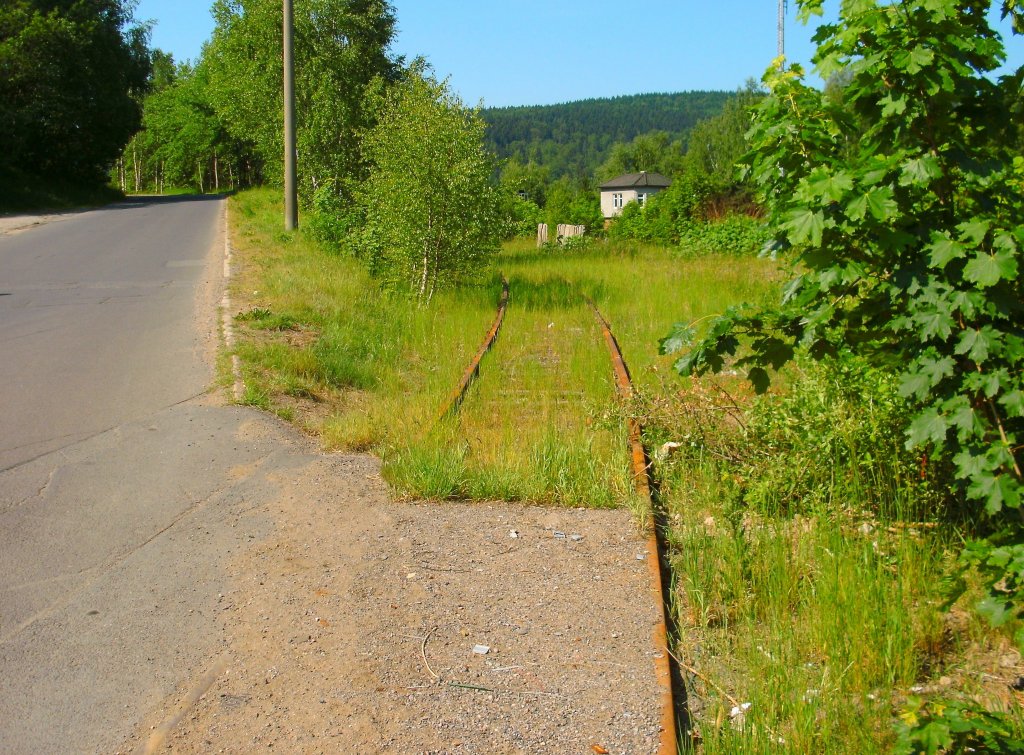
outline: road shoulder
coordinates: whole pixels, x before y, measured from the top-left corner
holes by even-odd
[[[246,517],[274,521],[272,534],[237,553],[230,565],[230,584],[221,597],[214,630],[223,653],[196,670],[125,745],[125,749],[177,753],[255,747],[304,752],[341,747],[353,752],[589,752],[594,745],[612,752],[649,752],[657,749],[659,714],[651,635],[658,614],[650,594],[642,539],[636,535],[628,512],[538,508],[512,504],[430,504],[389,502],[374,459],[364,456],[323,455],[274,479],[279,494],[246,512],[238,524],[244,530]]]

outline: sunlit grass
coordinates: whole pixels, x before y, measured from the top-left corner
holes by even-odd
[[[623,418],[634,411],[645,421],[645,439],[653,451],[672,440],[678,450],[653,466],[668,521],[675,647],[691,692],[693,719],[704,753],[882,753],[893,746],[892,717],[913,688],[966,665],[969,648],[991,649],[993,640],[973,619],[954,632],[941,612],[941,577],[958,542],[953,526],[919,527],[935,514],[918,469],[904,454],[901,438],[887,431],[882,402],[865,401],[833,379],[792,370],[771,403],[759,404],[740,379],[681,381],[657,346],[675,322],[699,323],[731,305],[772,297],[778,275],[774,264],[758,259],[680,254],[656,247],[598,242],[580,251],[538,250],[528,241],[507,244],[479,283],[439,294],[428,307],[381,291],[358,261],[330,253],[300,233],[282,233],[276,196],[257,190],[231,199],[240,272],[232,288],[247,403],[272,411],[320,436],[326,449],[376,452],[395,495],[412,498],[524,501],[565,506],[638,506],[630,484]],[[457,414],[436,417],[495,316],[502,273],[510,281],[511,297],[503,330]],[[608,354],[586,297],[591,297],[610,321],[640,392],[634,406],[622,406],[615,395]]]
[[[757,260],[722,260],[730,269],[725,286],[703,274],[710,262],[681,259],[661,249],[599,244],[584,252],[539,251],[529,243],[511,243],[495,259],[481,283],[438,294],[427,308],[405,297],[383,293],[357,261],[330,253],[302,235],[282,233],[274,195],[256,190],[232,198],[239,255],[246,263],[234,294],[246,307],[235,320],[244,337],[237,351],[243,360],[247,402],[297,418],[332,450],[376,450],[384,460],[384,474],[399,496],[518,500],[542,503],[607,507],[632,502],[623,425],[605,344],[585,297],[592,297],[612,320],[627,357],[642,371],[667,362],[657,355],[657,341],[677,319],[691,315],[676,287],[682,280],[706,290],[700,311],[766,286],[771,267]],[[510,281],[511,298],[504,328],[458,413],[438,425],[436,414],[467,364],[494,316],[502,274]]]

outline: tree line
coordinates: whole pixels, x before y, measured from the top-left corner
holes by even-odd
[[[140,101],[151,77],[151,61],[148,48],[149,28],[135,22],[127,5],[119,0],[6,0],[0,7],[0,187],[4,206],[24,182],[55,182],[96,187],[104,182],[106,170],[141,123]]]
[[[720,113],[734,93],[724,91],[692,91],[676,93],[643,94],[605,98],[596,98],[549,106],[521,106],[483,109],[482,114],[488,125],[487,140],[500,159],[511,159],[524,164],[533,163],[547,166],[553,180],[565,176],[574,179],[588,179],[594,175],[610,149],[617,143],[628,143],[638,136],[652,132],[665,132],[672,141],[679,140],[685,148],[687,134],[700,122]]]
[[[601,114],[608,103],[625,104],[639,108],[637,123],[645,122],[642,113],[648,103],[665,105],[662,115],[685,119],[698,118],[680,132],[657,129],[633,134],[628,140],[609,141],[607,147],[591,155],[585,172],[574,174],[540,158],[524,161],[515,155],[503,159],[500,180],[507,194],[515,195],[508,208],[514,226],[526,231],[539,222],[580,224],[600,233],[604,225],[599,199],[599,184],[622,174],[645,171],[663,174],[675,182],[669,190],[656,195],[646,208],[630,203],[610,228],[611,235],[670,245],[704,232],[705,221],[733,215],[744,228],[736,240],[745,252],[758,236],[747,216],[759,214],[751,191],[737,173],[735,165],[747,148],[745,135],[751,124],[750,109],[765,93],[753,80],[736,92],[686,93],[675,95],[642,95],[543,108],[506,109],[517,114],[564,110],[585,104],[590,124],[616,123],[618,108],[609,108],[610,117],[602,122]],[[534,141],[533,156],[542,155],[541,141]],[[489,138],[493,144],[493,120],[489,125]],[[495,111],[484,111],[484,117],[492,119]],[[683,103],[692,107],[672,110]],[[600,135],[607,141],[611,134]]]

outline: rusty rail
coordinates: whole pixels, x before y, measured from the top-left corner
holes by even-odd
[[[433,424],[436,424],[442,420],[450,413],[459,408],[471,384],[479,374],[480,364],[483,358],[493,345],[499,333],[507,307],[509,296],[509,284],[507,279],[502,275],[502,292],[500,296],[497,314],[483,342],[459,382],[438,413]]]
[[[648,459],[642,440],[642,427],[634,417],[628,417],[627,422],[635,489],[648,504],[650,516],[645,528],[647,561],[659,610],[659,619],[653,630],[653,641],[658,654],[655,658],[655,669],[661,704],[659,755],[676,755],[678,751],[678,740],[672,679],[671,655],[669,650],[666,600],[662,575],[661,549],[658,541],[655,506],[650,484]],[[509,283],[503,276],[497,315],[482,344],[457,385],[436,417],[435,424],[460,406],[473,380],[479,375],[480,363],[495,341],[502,325],[509,298]],[[611,359],[618,393],[625,402],[634,394],[630,374],[610,325],[592,300],[585,296],[585,300],[593,311],[601,327]]]
[[[653,631],[653,640],[658,653],[655,659],[656,675],[661,695],[661,735],[658,755],[675,755],[678,751],[678,739],[672,681],[671,657],[668,644],[666,599],[662,574],[661,551],[658,540],[655,508],[650,485],[648,457],[642,441],[642,429],[640,423],[631,415],[627,420],[634,484],[637,492],[648,504],[650,517],[645,528],[647,561],[660,612],[658,621]],[[608,322],[594,303],[589,297],[585,297],[601,327],[611,359],[618,393],[623,401],[628,401],[633,394],[631,378],[620,348]]]

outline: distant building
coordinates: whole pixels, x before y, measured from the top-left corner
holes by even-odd
[[[639,173],[624,174],[600,185],[602,214],[606,220],[620,215],[624,207],[628,202],[637,201],[642,207],[648,198],[670,186],[672,181],[658,173],[643,171]]]

